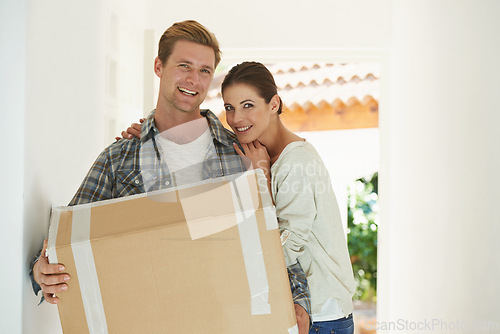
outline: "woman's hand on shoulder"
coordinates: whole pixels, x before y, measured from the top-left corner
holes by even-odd
[[[132,123],[130,127],[128,127],[126,131],[122,131],[121,133],[122,137],[114,137],[117,141],[123,138],[124,139],[130,139],[134,137],[141,138],[141,125],[145,120],[146,119],[142,118],[138,121],[141,123]]]

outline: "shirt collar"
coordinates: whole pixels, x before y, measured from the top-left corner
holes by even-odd
[[[155,135],[159,134],[159,132],[155,125],[154,118],[156,109],[154,109],[142,124],[141,129],[141,133],[146,135],[141,135],[141,143],[143,143],[150,139],[155,137]]]
[[[217,117],[214,113],[207,109],[204,109],[199,112],[203,117],[207,118],[213,138],[223,145],[228,147],[232,147],[232,143],[237,142],[236,136],[230,132],[225,128]],[[141,143],[143,143],[150,139],[155,137],[159,132],[155,125],[154,118],[156,109],[154,109],[142,124],[141,133],[146,134],[141,137]]]
[[[207,118],[213,138],[223,145],[228,147],[232,147],[232,143],[237,142],[236,136],[230,132],[225,128],[217,117],[214,113],[207,109],[200,110],[201,115]]]

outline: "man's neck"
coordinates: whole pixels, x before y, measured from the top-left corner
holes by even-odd
[[[168,114],[157,110],[155,113],[155,125],[162,137],[178,144],[184,144],[192,142],[204,133],[209,128],[208,120],[199,113],[199,110],[188,113],[179,112]]]
[[[177,110],[169,111],[164,108],[157,107],[154,118],[156,128],[158,129],[160,133],[183,124],[189,122],[199,119],[204,118],[200,113],[200,109],[195,110],[191,112],[184,112]]]

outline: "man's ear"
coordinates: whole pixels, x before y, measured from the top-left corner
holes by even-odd
[[[162,71],[163,67],[163,64],[161,60],[157,57],[156,56],[154,63],[154,71],[157,76],[161,78]]]
[[[271,99],[270,104],[272,113],[277,113],[279,109],[281,100],[280,99],[278,95],[279,94],[275,94]]]

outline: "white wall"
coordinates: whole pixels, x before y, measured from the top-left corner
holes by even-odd
[[[436,319],[436,327],[424,332],[443,332],[441,321],[451,329],[453,323],[466,324],[462,333],[476,333],[487,332],[471,328],[475,322],[496,322],[496,329],[487,333],[500,333],[500,319],[498,279],[500,275],[498,237],[500,233],[499,217],[496,211],[500,202],[500,168],[498,94],[500,90],[500,41],[498,35],[500,28],[500,1],[449,0],[393,1],[393,26],[390,94],[388,103],[381,106],[381,112],[385,114],[386,135],[391,139],[382,143],[380,199],[381,225],[379,229],[379,321],[408,320],[416,325]],[[393,333],[414,333],[409,326]]]
[[[27,60],[25,66],[27,74],[25,122],[24,223],[24,267],[28,266],[29,261],[41,245],[47,233],[51,205],[63,205],[68,203],[91,164],[104,145],[103,99],[104,77],[103,36],[101,32],[103,25],[103,8],[98,0],[79,3],[61,1],[39,2],[29,2],[27,6]],[[24,298],[23,303],[23,333],[56,333],[60,331],[57,309],[45,303],[38,307],[27,274],[22,277]]]
[[[22,291],[24,287],[23,278],[25,276],[23,250],[23,197],[24,137],[25,83],[25,73],[24,65],[26,57],[25,35],[26,9],[25,1],[14,0],[0,1],[0,114],[5,128],[0,132],[0,156],[2,160],[0,164],[0,173],[3,179],[0,201],[0,227],[2,231],[0,235],[0,264],[1,272],[0,285],[3,291],[0,303],[0,333],[20,333],[22,326]]]
[[[73,2],[53,0],[52,1],[6,4],[2,3],[2,39],[2,79],[1,100],[2,120],[13,120],[2,136],[2,157],[10,157],[11,164],[2,163],[2,174],[8,179],[2,194],[2,204],[9,206],[2,211],[2,226],[13,231],[2,236],[2,254],[12,254],[10,258],[2,255],[2,269],[7,258],[13,277],[2,277],[2,286],[8,287],[8,298],[2,298],[0,333],[59,333],[60,327],[56,307],[47,304],[37,305],[39,299],[33,295],[27,272],[28,264],[46,236],[50,207],[68,203],[99,152],[111,142],[112,138],[123,125],[118,123],[120,112],[110,107],[109,85],[111,78],[107,59],[113,55],[117,65],[115,74],[117,109],[124,111],[128,118],[136,119],[142,114],[143,16],[130,5],[99,1]],[[111,31],[109,18],[111,12],[116,13],[115,45],[110,39]],[[3,54],[11,58],[7,62]],[[8,72],[4,80],[4,69]]]
[[[172,23],[186,19],[197,19],[215,33],[223,49],[232,48],[316,48],[380,48],[390,45],[390,0],[373,1],[361,0],[317,0],[313,2],[306,2],[297,0],[281,1],[258,0],[252,1],[233,1],[229,2],[220,0],[209,1],[197,0],[190,1],[188,10],[183,2],[168,2],[160,0],[148,0],[146,15],[151,19],[148,23],[156,30],[162,32]]]

